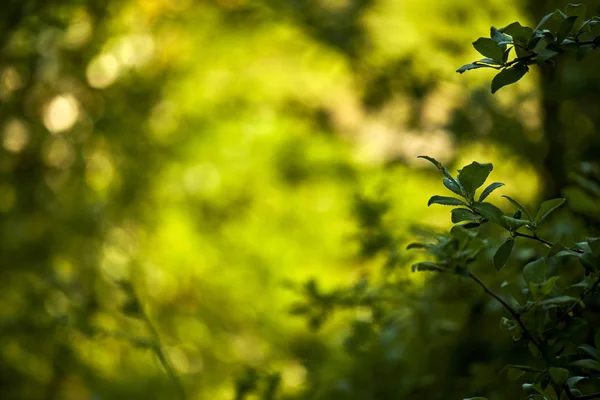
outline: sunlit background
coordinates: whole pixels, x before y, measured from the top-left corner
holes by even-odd
[[[395,376],[379,376],[366,360],[349,362],[343,352],[351,321],[370,320],[369,309],[340,312],[327,321],[308,322],[302,315],[289,315],[310,278],[325,290],[351,286],[362,279],[379,276],[394,251],[394,279],[404,282],[401,292],[421,292],[428,276],[411,274],[404,248],[416,224],[442,228],[451,226],[447,208],[426,206],[428,197],[443,190],[436,172],[419,155],[433,156],[455,169],[474,160],[495,163],[491,180],[506,182],[505,193],[527,202],[558,193],[571,195],[576,212],[598,221],[600,213],[593,197],[569,183],[569,172],[583,159],[598,160],[592,142],[599,118],[597,55],[579,64],[570,59],[550,73],[564,88],[564,99],[548,95],[550,81],[538,70],[492,97],[489,88],[493,70],[459,75],[454,70],[478,57],[470,42],[489,33],[490,25],[503,26],[517,20],[529,25],[560,3],[534,1],[410,0],[80,0],[50,1],[22,0],[2,4],[0,21],[0,390],[4,399],[177,399],[179,384],[189,399],[234,399],[246,374],[279,375],[278,397],[314,399],[451,399],[462,391],[426,395],[419,391],[453,368],[438,365],[440,359],[464,365],[449,354],[440,358],[415,344],[422,322],[409,322],[415,331],[397,356],[411,367]],[[369,228],[361,225],[360,210],[365,203],[389,208],[382,223],[392,233],[384,247],[368,248]],[[381,379],[397,384],[396,397],[352,390],[352,383]],[[496,365],[465,363],[465,370],[455,370],[463,390],[472,377],[497,374]],[[463,328],[468,311],[453,310],[459,316],[441,321],[441,337],[450,337]],[[485,328],[501,342],[495,319]],[[396,305],[409,318],[411,301]],[[566,149],[563,159],[556,159],[556,147]]]

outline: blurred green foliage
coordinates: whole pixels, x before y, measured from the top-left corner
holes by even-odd
[[[486,71],[464,80],[454,69],[477,56],[469,43],[495,25],[538,20],[539,14],[560,5],[510,1],[360,0],[177,0],[6,0],[0,18],[0,349],[2,399],[175,398],[180,388],[189,399],[271,398],[344,399],[450,399],[469,393],[487,393],[490,399],[514,399],[520,388],[509,387],[496,375],[509,358],[514,363],[521,354],[497,327],[500,312],[476,289],[451,281],[410,274],[408,255],[402,250],[409,235],[451,226],[447,213],[422,207],[437,185],[437,174],[415,163],[417,154],[431,154],[453,167],[481,158],[503,167],[494,172],[494,179],[507,183],[505,193],[531,203],[546,193],[564,193],[568,200],[567,221],[552,234],[563,240],[578,238],[585,229],[597,229],[598,101],[597,53],[578,65],[568,59],[491,97]],[[588,11],[598,14],[598,3],[588,2]],[[525,250],[516,258],[522,262],[533,256]]]

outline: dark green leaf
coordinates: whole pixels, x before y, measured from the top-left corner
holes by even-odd
[[[509,229],[509,227],[505,220],[501,217],[504,215],[502,211],[491,203],[483,202],[477,202],[473,204],[472,208],[486,219],[507,229]]]
[[[513,22],[513,23],[501,29],[504,33],[509,35],[517,42],[526,45],[530,39],[533,35],[533,29],[529,27],[523,26],[518,22]]]
[[[577,348],[577,349],[591,357],[597,360],[600,360],[600,354],[597,349],[589,345],[585,344],[581,345]]]
[[[452,177],[452,176],[446,167],[434,158],[426,156],[419,156],[416,158],[422,158],[427,160],[434,164],[438,169],[442,171],[445,176],[445,177],[454,182],[458,185],[458,183],[454,177]]]
[[[434,271],[441,272],[446,271],[446,269],[434,263],[430,262],[423,262],[412,265],[412,271]]]
[[[559,306],[568,304],[577,303],[583,307],[584,307],[584,305],[582,301],[578,298],[567,296],[559,296],[557,297],[556,297],[541,301],[542,302],[536,303],[539,305],[544,306],[544,308],[551,308],[547,306]]]
[[[462,192],[456,181],[450,180],[449,178],[445,177],[443,180],[443,185],[454,193],[460,196],[462,196]]]
[[[595,371],[600,372],[600,362],[590,359],[582,359],[584,360],[580,360],[570,363],[571,367],[572,366],[589,369]]]
[[[456,70],[456,72],[460,73],[461,74],[469,70],[477,69],[482,68],[494,68],[490,66],[485,64],[481,64],[469,63],[471,64],[466,64]]]
[[[406,250],[415,249],[427,249],[431,248],[432,244],[413,242],[415,243],[410,243],[406,248]]]
[[[557,34],[557,43],[561,43],[563,39],[566,39],[573,29],[575,25],[575,23],[578,18],[577,16],[571,16],[563,20],[559,27]]]
[[[479,198],[479,202],[481,202],[486,198],[496,189],[500,187],[504,186],[504,183],[498,182],[494,182],[489,185],[484,189]]]
[[[534,221],[538,225],[552,212],[563,204],[567,201],[563,198],[557,198],[550,200],[546,201],[541,204]]]
[[[455,206],[467,206],[467,204],[462,201],[462,200],[451,197],[444,196],[440,196],[436,195],[431,197],[428,202],[428,206],[429,206],[433,204],[437,204]]]
[[[544,64],[546,61],[559,54],[559,52],[552,50],[548,48],[544,48],[546,49],[541,50],[538,55],[536,59],[537,64],[540,65]]]
[[[546,262],[544,258],[540,258],[527,264],[523,269],[523,277],[526,283],[543,283],[546,279]]]
[[[509,227],[511,231],[515,232],[516,231],[523,226],[530,224],[530,221],[526,220],[519,219],[513,218],[505,215],[501,217],[505,220]]]
[[[535,31],[539,30],[543,25],[552,19],[558,18],[560,15],[558,10],[555,11],[546,15],[542,18],[538,24],[535,29]]]
[[[460,208],[456,208],[458,209],[453,209],[451,212],[451,219],[453,223],[458,223],[464,221],[476,221],[481,219],[482,217],[481,216],[474,213],[469,210]]]
[[[554,288],[556,281],[560,278],[557,276],[553,276],[546,281],[542,283],[538,283],[530,282],[528,283],[528,287],[532,296],[535,300],[539,300],[544,298],[550,294]]]
[[[477,41],[473,42],[473,47],[481,54],[486,57],[488,57],[499,62],[501,62],[503,54],[503,49],[499,46],[497,42],[490,38],[479,38]]]
[[[573,16],[578,17],[574,27],[577,31],[581,28],[586,16],[586,5],[578,3],[580,4],[568,4],[565,9],[565,14],[568,16]]]
[[[496,93],[499,89],[505,86],[515,83],[523,77],[528,71],[528,67],[526,66],[517,64],[513,67],[507,68],[501,71],[493,78],[491,88],[492,93]]]
[[[512,43],[512,37],[509,36],[504,33],[500,30],[492,26],[490,30],[490,35],[491,39],[495,41],[503,50],[506,49],[506,45]]]
[[[502,269],[507,262],[510,257],[514,244],[514,240],[511,238],[509,238],[500,246],[494,255],[493,260],[495,267],[498,271]]]
[[[532,216],[526,208],[520,203],[516,200],[508,196],[505,195],[501,196],[505,198],[509,201],[519,210],[526,216],[528,220],[533,220]]]
[[[569,378],[566,383],[567,384],[569,388],[571,388],[581,381],[589,378],[580,376],[575,376],[570,378]]]
[[[564,368],[552,367],[551,366],[548,370],[550,376],[553,381],[558,385],[563,385],[568,379],[570,374],[568,370]]]
[[[481,164],[477,162],[472,162],[472,163],[462,168],[458,176],[458,180],[463,188],[467,196],[472,199],[476,190],[484,184],[487,178],[493,169],[493,165],[490,163]]]

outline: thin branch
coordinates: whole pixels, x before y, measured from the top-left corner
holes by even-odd
[[[544,244],[545,245],[550,248],[554,246],[554,244],[553,243],[541,238],[537,236],[525,234],[519,232],[515,232],[515,236],[517,237],[521,237],[526,238],[537,241]]]
[[[523,334],[527,336],[537,348],[541,354],[545,354],[544,353],[541,346],[530,332],[523,322],[519,313],[496,293],[490,289],[480,280],[471,272],[469,270],[468,276],[472,279],[487,293],[496,299],[511,315],[517,322],[521,328]]]
[[[161,339],[157,330],[144,309],[135,292],[131,289],[133,295],[140,306],[140,312],[141,318],[145,324],[155,343],[151,347],[163,367],[171,379],[179,394],[179,398],[182,400],[186,400],[187,396],[184,387],[169,358],[163,348]]]
[[[600,392],[597,393],[595,393],[576,397],[573,399],[580,400],[585,400],[600,399]]]

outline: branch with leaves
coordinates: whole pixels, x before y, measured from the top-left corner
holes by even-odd
[[[491,27],[490,38],[481,37],[473,43],[474,48],[485,58],[460,67],[457,72],[461,74],[470,70],[484,68],[492,68],[500,71],[493,79],[491,85],[492,94],[503,87],[519,81],[529,70],[530,65],[554,64],[554,58],[560,54],[569,53],[574,54],[577,60],[581,60],[600,45],[600,37],[596,29],[600,22],[600,17],[596,16],[586,20],[586,7],[582,4],[569,4],[564,11],[556,10],[542,18],[535,29],[527,26],[523,26],[518,22],[514,22],[503,28]],[[547,25],[554,29],[546,29]]]
[[[477,195],[477,191],[483,186],[493,169],[493,164],[474,162],[462,168],[456,177],[441,163],[431,157],[421,156],[436,166],[443,174],[443,185],[458,197],[439,195],[432,196],[428,203],[455,207],[451,211],[451,220],[455,225],[448,236],[437,237],[437,243],[412,243],[406,248],[426,250],[435,260],[413,264],[413,271],[431,271],[457,274],[473,281],[498,302],[508,313],[510,318],[503,317],[500,326],[528,347],[533,357],[542,360],[546,366],[543,370],[530,366],[508,365],[507,369],[514,371],[512,377],[533,373],[533,381],[522,385],[528,399],[591,399],[600,398],[600,393],[583,395],[575,386],[582,380],[600,375],[600,329],[596,333],[594,346],[584,343],[574,343],[570,329],[576,329],[581,319],[565,320],[577,306],[585,307],[584,299],[600,286],[600,238],[589,238],[568,248],[560,244],[555,244],[538,236],[538,229],[554,211],[565,203],[565,199],[559,198],[542,202],[535,214],[514,198],[503,196],[517,211],[512,215],[505,215],[501,209],[486,200],[491,193],[504,185],[500,182],[491,183]],[[549,249],[547,255],[526,264],[521,273],[525,286],[520,290],[521,298],[513,294],[507,299],[492,290],[469,270],[469,265],[478,259],[481,251],[489,247],[488,241],[481,237],[479,226],[492,223],[508,232],[508,238],[497,248],[493,257],[493,264],[496,270],[501,270],[509,261],[517,238],[528,239],[542,244]],[[548,260],[575,256],[585,271],[585,279],[566,288],[557,284],[560,277],[548,268]],[[578,297],[565,294],[566,290],[583,290]],[[575,353],[569,353],[569,349],[576,349]]]

